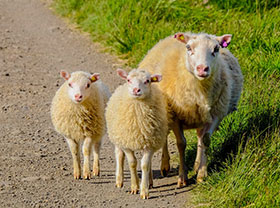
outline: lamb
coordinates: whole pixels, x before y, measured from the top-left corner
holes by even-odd
[[[144,58],[138,67],[147,69],[151,73],[160,73],[164,77],[162,81],[159,85],[160,90],[164,93],[173,116],[169,124],[176,137],[180,159],[178,187],[186,185],[187,179],[187,170],[185,164],[185,157],[184,153],[186,145],[186,141],[184,135],[183,129],[196,129],[198,138],[197,153],[194,168],[197,173],[197,181],[200,182],[207,176],[207,163],[206,150],[210,143],[210,137],[217,128],[224,117],[236,109],[242,89],[243,82],[243,78],[241,70],[237,60],[226,47],[230,44],[232,35],[215,36],[202,33],[198,34],[186,33],[178,33],[174,36],[170,36],[162,40],[153,47]],[[166,175],[170,168],[167,142],[163,149],[162,158],[161,171],[162,175]]]
[[[94,159],[93,164],[93,176],[97,176],[100,174],[99,155],[102,137],[105,133],[106,124],[105,123],[105,105],[109,99],[110,93],[106,85],[101,82],[99,73],[90,74],[82,71],[78,71],[71,74],[65,71],[61,71],[61,77],[66,80],[56,93],[52,101],[51,108],[51,119],[56,131],[64,136],[69,146],[73,159],[74,179],[78,179],[81,177],[80,158],[80,143],[84,142],[82,148],[84,158],[83,171],[83,179],[91,179],[90,168],[90,157],[93,146]]]
[[[161,148],[166,141],[168,126],[166,107],[165,99],[157,86],[153,83],[161,81],[162,77],[156,74],[152,75],[145,71],[140,69],[134,69],[128,75],[124,70],[118,69],[117,71],[118,75],[127,81],[126,83],[117,88],[108,102],[105,115],[106,119],[109,138],[111,142],[115,144],[116,164],[116,186],[120,188],[123,186],[123,172],[124,152],[128,160],[131,176],[131,194],[136,194],[139,188],[139,181],[136,169],[137,165],[137,161],[134,155],[134,151],[139,150],[143,150],[143,156],[141,161],[142,177],[140,189],[140,196],[142,199],[146,199],[150,196],[148,190],[153,184],[152,168],[151,162],[154,152]]]

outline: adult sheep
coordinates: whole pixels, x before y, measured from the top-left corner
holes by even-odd
[[[51,118],[56,131],[64,136],[69,146],[73,160],[74,178],[78,180],[81,176],[80,163],[80,143],[83,143],[83,154],[84,158],[83,173],[83,178],[88,180],[91,176],[90,171],[90,157],[93,146],[94,159],[93,164],[93,175],[95,176],[99,175],[100,170],[99,163],[99,155],[101,140],[105,133],[105,106],[110,96],[110,93],[106,85],[103,84],[99,78],[100,77],[98,73],[92,74],[86,72],[78,71],[71,74],[65,71],[61,71],[61,75],[65,80],[64,84],[59,89],[56,93],[52,101],[51,110]]]
[[[203,178],[207,176],[207,164],[206,149],[209,145],[211,136],[222,120],[226,115],[235,110],[239,100],[243,83],[243,78],[240,67],[237,60],[226,47],[230,44],[232,35],[215,36],[202,33],[198,34],[186,33],[178,33],[174,36],[165,38],[155,45],[148,53],[139,65],[139,68],[145,68],[151,73],[161,73],[164,79],[159,83],[159,87],[164,94],[170,107],[170,111],[173,112],[173,117],[170,121],[170,126],[176,137],[180,160],[178,187],[186,185],[187,177],[187,170],[185,164],[185,152],[186,142],[183,131],[185,129],[196,129],[198,138],[197,150],[197,154],[194,167],[197,173],[197,182],[203,181]],[[161,171],[164,176],[169,170],[169,157],[167,145],[163,149]]]

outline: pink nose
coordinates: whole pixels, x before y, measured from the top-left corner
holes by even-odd
[[[202,64],[201,64],[197,66],[197,70],[200,74],[204,74],[204,73],[209,71],[209,67]]]
[[[141,89],[137,88],[134,88],[133,91],[134,94],[137,94],[141,92]]]
[[[80,101],[83,97],[82,95],[78,94],[77,95],[76,93],[75,98],[76,101]]]

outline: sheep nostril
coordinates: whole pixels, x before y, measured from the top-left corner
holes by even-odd
[[[209,71],[209,67],[208,66],[203,69],[204,72],[208,72]]]
[[[141,90],[139,89],[138,88],[137,93],[140,93]]]

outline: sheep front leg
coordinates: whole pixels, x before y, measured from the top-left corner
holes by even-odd
[[[206,151],[210,144],[210,138],[215,130],[218,126],[219,125],[219,121],[217,117],[215,117],[214,116],[213,121],[211,124],[207,124],[202,128],[201,129],[197,129],[198,142],[197,147],[197,153],[195,162],[194,169],[197,173],[197,182],[202,182],[205,176],[206,178],[207,176],[207,156]]]
[[[67,142],[72,155],[73,161],[74,177],[74,179],[80,179],[81,175],[80,162],[80,156],[79,143],[78,143],[71,139],[65,138]]]
[[[145,149],[144,152],[141,162],[142,177],[141,181],[140,196],[142,199],[148,199],[149,195],[149,188],[151,173],[151,163],[152,157],[154,152],[153,151],[149,149]]]
[[[166,139],[166,142],[163,147],[162,149],[162,153],[161,168],[161,175],[164,177],[166,177],[168,174],[170,170],[170,158],[168,150],[168,142]]]
[[[93,165],[93,176],[99,176],[100,174],[100,166],[99,162],[100,148],[101,142],[97,142],[93,144],[93,154],[94,158]]]
[[[123,171],[124,167],[124,153],[119,147],[115,146],[115,150],[116,164],[116,187],[120,188],[123,187],[123,183],[124,175]]]
[[[186,140],[184,136],[183,128],[179,121],[178,120],[175,124],[174,122],[173,131],[176,137],[178,151],[179,151],[180,162],[179,171],[179,176],[177,186],[179,188],[187,185],[187,168],[185,164],[185,156]]]
[[[137,173],[137,160],[135,156],[134,157],[134,152],[128,149],[124,149],[125,154],[128,160],[129,168],[130,168],[131,178],[131,194],[137,194],[137,193],[139,189],[139,179]]]
[[[91,178],[90,169],[90,157],[92,149],[92,139],[88,137],[86,138],[85,139],[83,145],[83,154],[84,158],[83,171],[83,178],[85,179],[89,179]]]

